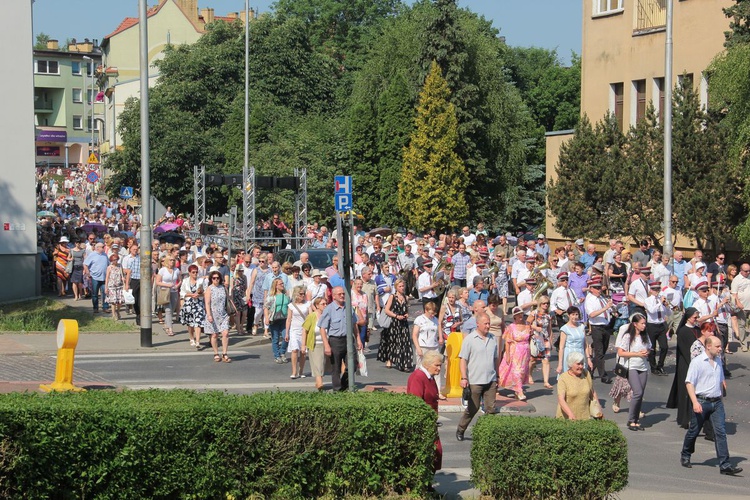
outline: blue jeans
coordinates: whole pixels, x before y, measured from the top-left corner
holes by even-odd
[[[359,334],[363,347],[366,343],[367,331],[368,327],[367,325],[363,325],[359,327]]]
[[[100,292],[102,297],[102,307],[104,311],[109,308],[106,296],[106,292],[105,281],[101,281],[92,279],[93,290],[92,291],[92,300],[94,312],[99,310],[99,298]]]
[[[286,320],[277,320],[270,323],[269,327],[271,335],[271,342],[274,359],[285,357],[288,346],[288,343],[285,339],[285,332]]]
[[[719,465],[721,469],[730,468],[728,447],[726,438],[725,423],[725,410],[721,399],[715,402],[709,402],[699,398],[698,401],[702,407],[702,413],[693,413],[691,420],[689,429],[684,439],[681,457],[689,460],[691,455],[695,449],[694,445],[698,435],[706,419],[710,419],[714,429],[716,454],[719,460]]]

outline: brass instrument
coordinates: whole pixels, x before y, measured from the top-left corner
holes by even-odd
[[[449,284],[449,277],[453,270],[453,264],[445,260],[441,260],[434,270],[432,275],[433,283],[437,285],[434,289],[435,294],[439,296],[443,294],[446,290],[446,288]]]
[[[537,286],[532,297],[532,301],[538,301],[542,296],[546,294],[549,289],[552,288],[552,284],[550,280],[540,272],[550,268],[550,263],[546,261],[542,264],[534,268],[531,275],[537,282]]]

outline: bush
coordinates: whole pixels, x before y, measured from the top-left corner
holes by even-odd
[[[0,396],[0,495],[4,497],[57,498],[280,498],[341,497],[347,495],[423,494],[431,479],[436,425],[436,412],[414,396],[383,393],[329,394],[307,393],[265,393],[248,396],[156,390],[151,391],[91,392],[76,394],[12,394]]]
[[[625,488],[628,476],[627,441],[615,423],[608,421],[572,421],[540,417],[491,416],[481,417],[474,428],[471,454],[472,480],[482,493],[497,498],[557,498],[594,499],[603,498]]]

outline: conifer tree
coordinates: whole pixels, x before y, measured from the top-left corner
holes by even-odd
[[[464,222],[469,212],[465,194],[468,183],[468,176],[465,165],[456,152],[458,143],[457,122],[455,106],[450,102],[450,91],[437,63],[433,63],[419,97],[415,127],[408,146],[404,151],[404,159],[398,193],[398,206],[409,223],[419,229],[434,227],[443,230],[453,229]]]

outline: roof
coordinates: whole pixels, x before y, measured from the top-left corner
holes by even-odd
[[[110,38],[134,26],[138,25],[139,21],[139,17],[126,17],[115,30],[104,37],[102,41],[102,46],[107,44]],[[147,18],[151,17],[159,12],[164,5],[171,0],[160,0],[158,5],[152,7],[147,10]]]

